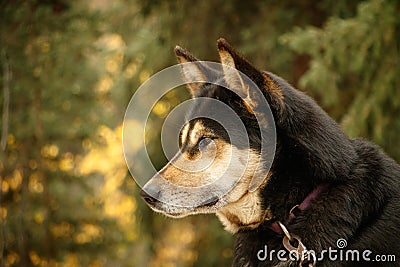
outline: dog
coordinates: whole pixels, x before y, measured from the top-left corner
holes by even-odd
[[[227,231],[236,236],[233,266],[400,266],[400,166],[372,143],[358,138],[352,139],[346,136],[337,123],[308,96],[294,88],[277,75],[256,68],[233,48],[226,40],[221,38],[217,41],[219,55],[225,71],[217,77],[213,77],[203,64],[185,49],[178,46],[174,50],[182,69],[182,74],[194,98],[204,97],[221,101],[234,110],[245,126],[249,140],[249,146],[244,148],[231,142],[228,134],[220,124],[206,118],[197,117],[187,122],[180,133],[180,151],[177,156],[156,174],[142,189],[141,196],[154,211],[177,218],[193,214],[215,213]],[[244,154],[248,155],[249,162],[262,162],[260,143],[262,130],[272,124],[257,122],[256,111],[262,99],[267,101],[273,116],[276,133],[276,150],[271,167],[260,177],[256,177],[255,164],[245,164],[239,157]],[[226,194],[214,194],[219,190],[218,185],[209,190],[208,195],[189,192],[181,188],[198,188],[212,182],[228,169],[228,176],[238,172],[243,174]],[[200,171],[193,172],[176,167],[174,163],[195,161],[200,154],[205,158],[213,156],[213,162]],[[239,72],[245,74],[261,91],[264,99],[254,97],[246,81],[237,76]],[[195,80],[202,81],[207,80],[224,80],[233,91],[210,82],[191,82]],[[204,102],[193,108],[194,112],[212,109],[211,103]],[[284,252],[303,252],[292,258],[281,259]],[[252,178],[259,178],[262,182],[250,191]],[[200,205],[188,207],[183,204],[192,199]],[[358,253],[359,259],[350,259],[343,256]],[[336,259],[330,254],[332,249],[336,249]],[[233,168],[227,168],[228,162],[234,161]],[[385,257],[385,261],[378,262],[377,256]],[[265,257],[269,252],[276,252],[270,257]],[[238,72],[227,71],[228,67]]]

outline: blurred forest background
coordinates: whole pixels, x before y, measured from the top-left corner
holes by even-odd
[[[313,97],[340,123],[349,135],[365,137],[379,144],[391,156],[400,162],[400,1],[386,0],[348,1],[344,0],[258,1],[200,1],[90,0],[86,1],[46,0],[0,1],[0,86],[1,138],[0,161],[0,266],[230,266],[234,238],[224,231],[215,216],[195,216],[175,221],[151,212],[138,197],[138,188],[126,169],[121,147],[121,124],[128,101],[140,84],[156,72],[177,62],[172,48],[177,44],[187,48],[202,60],[217,60],[216,40],[223,36],[257,66],[276,73]],[[171,94],[156,105],[152,120],[162,121],[173,106],[186,96]],[[157,145],[149,149],[157,166],[161,166],[164,160]],[[158,132],[154,130],[149,144],[157,144]]]

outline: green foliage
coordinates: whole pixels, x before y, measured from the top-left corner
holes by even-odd
[[[123,108],[119,104],[124,87],[117,85],[122,79],[113,64],[118,66],[122,47],[122,42],[108,34],[108,28],[100,24],[104,16],[88,10],[74,1],[67,4],[55,2],[25,1],[20,3],[12,2],[2,3],[1,16],[5,19],[1,21],[2,72],[1,80],[4,88],[9,87],[9,95],[2,94],[2,108],[9,101],[8,116],[2,119],[2,129],[5,134],[6,149],[0,153],[2,225],[2,262],[7,266],[52,265],[77,261],[83,267],[98,261],[104,264],[112,263],[119,258],[116,250],[109,250],[107,246],[117,246],[129,242],[122,230],[117,228],[115,220],[104,215],[102,208],[104,204],[97,196],[103,182],[102,176],[83,176],[78,170],[85,150],[90,148],[101,124],[114,127],[119,124]],[[107,258],[98,257],[99,253],[108,254]],[[117,149],[121,143],[115,143]],[[125,178],[126,170],[122,169]]]
[[[399,50],[400,30],[400,20],[398,13],[400,6],[397,1],[372,0],[361,3],[358,7],[356,17],[345,19],[333,17],[328,20],[322,28],[311,27],[297,28],[292,32],[281,36],[281,42],[287,45],[297,52],[309,55],[311,59],[309,68],[300,81],[300,86],[304,88],[312,88],[313,92],[322,102],[332,115],[341,120],[343,126],[349,135],[354,137],[359,136],[365,137],[378,143],[390,154],[400,160],[400,151],[393,145],[400,141],[399,131],[400,124],[397,118],[400,114],[400,75]]]

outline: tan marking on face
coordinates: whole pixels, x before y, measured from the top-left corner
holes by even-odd
[[[181,135],[181,144],[184,144],[186,142],[189,129],[189,125],[190,127],[189,123],[186,123],[184,127],[182,128]]]
[[[199,151],[197,155],[192,157],[184,153],[181,157],[177,158],[174,162],[170,162],[160,173],[165,179],[176,185],[188,187],[197,187],[212,183],[226,172],[229,166],[230,161],[225,161],[224,156],[230,157],[231,152],[229,147],[225,141],[219,140],[213,140],[216,151],[215,158],[207,159],[207,151],[203,151],[201,156]],[[199,169],[199,161],[204,160],[206,164],[203,163],[204,168]],[[179,166],[184,166],[185,169],[179,168]],[[206,157],[205,159],[200,158],[202,157]],[[214,146],[211,143],[210,146]]]
[[[190,133],[189,140],[192,145],[195,145],[198,141],[198,139],[201,135],[204,130],[204,128],[201,122],[200,121],[196,121],[194,126],[193,126],[191,131]]]
[[[187,123],[187,127],[186,132],[181,133],[186,135],[185,136],[185,142],[188,141],[188,146],[193,146],[197,144],[199,139],[202,135],[204,132],[204,128],[203,124],[199,121],[198,120],[192,128],[189,127],[189,123]],[[187,160],[191,160],[192,161],[197,159],[199,155],[199,153],[189,154],[186,150],[183,154],[183,155]]]

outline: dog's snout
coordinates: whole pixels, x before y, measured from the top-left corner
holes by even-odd
[[[141,190],[140,195],[145,201],[147,203],[152,206],[154,206],[157,201],[160,194],[160,190],[157,188],[153,186],[146,186]]]

